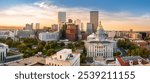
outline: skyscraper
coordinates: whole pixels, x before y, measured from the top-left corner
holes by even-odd
[[[97,30],[99,18],[99,12],[97,11],[90,11],[90,23],[94,24],[93,25],[93,29],[95,29],[92,31],[96,32]]]
[[[39,30],[40,28],[40,23],[36,23],[36,30]]]
[[[78,27],[78,38],[81,39],[82,38],[81,31],[81,26],[82,28],[81,24],[81,20],[79,19],[77,19],[74,21],[75,25],[79,26]]]
[[[87,30],[88,34],[92,34],[93,32],[93,28],[92,23],[87,23]]]
[[[63,26],[66,22],[66,12],[58,12],[58,29],[59,27],[58,31],[61,31]]]
[[[33,23],[29,24],[26,24],[25,29],[26,30],[33,30]]]
[[[66,21],[66,12],[58,12],[58,24],[65,23]]]

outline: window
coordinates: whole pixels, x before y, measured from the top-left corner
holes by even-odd
[[[60,54],[60,59],[62,59],[62,56]]]

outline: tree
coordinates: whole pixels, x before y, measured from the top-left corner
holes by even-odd
[[[50,56],[56,53],[54,49],[50,49],[48,50],[46,55],[49,56]]]
[[[45,46],[45,49],[48,50],[52,47],[51,46],[48,42]]]
[[[9,36],[6,40],[6,44],[10,47],[12,47],[13,42],[13,38],[12,40]]]
[[[38,44],[38,40],[34,38],[21,38],[20,40],[27,44],[37,45]]]
[[[65,45],[64,41],[63,43],[62,41],[60,44],[61,47],[64,47]]]
[[[84,46],[83,51],[80,56],[80,61],[81,63],[85,63],[87,58],[86,59],[87,55],[87,51],[85,47]]]
[[[73,43],[68,43],[67,48],[72,49],[74,52],[76,48],[75,47]]]
[[[114,56],[118,57],[119,56],[121,55],[121,52],[117,52],[113,54],[115,55]]]
[[[38,52],[42,52],[44,47],[41,43],[40,45],[37,46],[36,51]]]
[[[25,50],[24,55],[23,57],[26,58],[33,56],[34,56],[35,53],[30,49],[29,48]]]
[[[46,42],[45,41],[41,41],[38,45],[40,45],[45,46],[46,44]]]
[[[19,46],[21,43],[18,41],[13,41],[12,46],[13,48],[14,46],[14,48]]]
[[[26,44],[23,43],[21,44],[16,48],[18,48],[20,52],[24,53],[27,48]]]

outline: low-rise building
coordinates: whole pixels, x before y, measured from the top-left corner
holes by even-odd
[[[80,53],[73,53],[71,49],[64,49],[60,51],[50,57],[47,57],[46,60],[46,65],[55,66],[80,66]]]
[[[129,33],[129,39],[134,40],[142,39],[142,35],[139,33]]]
[[[8,45],[1,43],[0,44],[0,62],[2,62],[6,59],[7,53],[9,50]]]
[[[111,42],[105,41],[100,41],[102,42],[98,41],[92,41],[88,43],[87,50],[87,56],[90,57],[96,57],[101,56],[105,58],[107,60],[114,60],[113,53],[113,44]]]
[[[120,57],[116,58],[116,65],[119,66],[143,66],[147,64],[149,64],[149,62],[141,57],[139,56],[127,56],[125,57]]]
[[[43,66],[45,65],[45,58],[43,57],[34,56],[32,57],[27,58],[14,61],[10,62],[4,63],[5,66],[40,66],[38,65]]]
[[[12,37],[10,38],[14,39],[16,35],[16,30],[1,30],[0,33],[0,38],[5,38]]]
[[[57,32],[43,32],[39,34],[39,39],[42,41],[47,41],[45,42],[50,41],[57,41],[59,37],[59,33]]]
[[[35,32],[32,30],[21,30],[17,31],[17,37],[20,38],[34,38],[35,36]]]

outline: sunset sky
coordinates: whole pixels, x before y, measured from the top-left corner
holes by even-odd
[[[52,24],[57,24],[57,15],[58,11],[66,11],[67,13],[67,18],[70,18],[74,20],[77,19],[81,19],[84,23],[84,27],[86,27],[86,23],[89,22],[90,11],[95,10],[99,11],[99,18],[102,22],[103,26],[105,30],[127,30],[132,29],[138,31],[150,31],[150,0],[0,0],[0,26],[25,26],[26,23],[37,23],[37,22],[41,24],[41,27],[45,26],[49,26]]]

